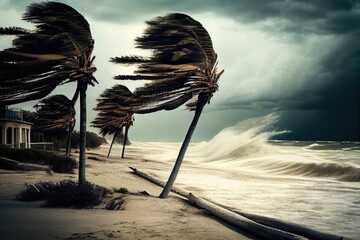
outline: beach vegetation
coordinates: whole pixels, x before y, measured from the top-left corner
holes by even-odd
[[[150,80],[144,86],[136,88],[134,92],[133,101],[126,103],[133,109],[134,113],[150,113],[162,110],[173,110],[186,103],[187,110],[195,111],[194,116],[179,152],[176,162],[164,189],[160,195],[160,198],[166,198],[170,191],[178,173],[186,151],[203,109],[206,103],[209,103],[212,96],[218,89],[218,80],[223,73],[223,70],[219,71],[217,67],[217,55],[214,51],[211,38],[205,28],[197,21],[187,15],[178,13],[174,13],[146,22],[148,26],[143,35],[135,40],[137,49],[151,50],[152,55],[149,57],[137,56],[129,56],[115,57],[111,59],[111,62],[128,65],[137,65],[137,70],[135,70],[133,75],[119,75],[114,78],[118,80]]]
[[[35,106],[37,110],[37,116],[34,125],[34,130],[46,132],[52,132],[55,130],[64,130],[67,132],[66,157],[70,155],[71,142],[71,138],[72,134],[75,124],[75,115],[74,100],[72,101],[63,95],[54,95],[43,99]]]
[[[56,154],[52,152],[45,151],[32,149],[16,149],[7,147],[3,145],[0,145],[0,157],[4,157],[10,159],[23,163],[27,163],[43,165],[49,165],[54,172],[61,173],[72,173],[77,166],[77,162],[73,158]]]
[[[107,142],[105,138],[100,136],[93,132],[86,132],[86,148],[97,148],[101,146],[102,144],[106,144]],[[80,136],[80,132],[76,131],[74,131],[72,135],[72,137],[71,146],[74,148],[79,148],[81,139]]]
[[[92,54],[94,43],[91,33],[89,24],[81,14],[71,7],[65,4],[57,2],[43,1],[45,2],[33,3],[28,6],[23,16],[23,20],[35,24],[34,30],[30,30],[18,27],[10,27],[0,28],[0,35],[11,35],[16,36],[13,42],[13,46],[0,52],[0,77],[1,81],[0,96],[0,105],[9,105],[44,98],[54,90],[57,86],[72,82],[77,84],[74,96],[80,95],[80,136],[79,173],[79,184],[85,183],[85,162],[86,140],[86,93],[88,85],[94,86],[97,81],[93,75],[96,69],[93,64],[94,58]]]
[[[124,158],[125,146],[131,144],[128,138],[128,133],[129,129],[133,124],[134,119],[132,110],[128,103],[128,102],[132,101],[133,93],[125,86],[118,84],[104,91],[97,100],[98,101],[97,106],[93,109],[99,112],[97,116],[92,123],[92,127],[100,128],[100,132],[103,136],[108,135],[114,135],[108,152],[107,157],[109,157],[112,147],[116,139],[122,139],[121,143],[123,146],[121,158]]]
[[[111,193],[109,189],[86,181],[82,184],[78,184],[76,181],[68,180],[63,180],[59,182],[40,182],[33,184],[26,184],[25,188],[18,194],[16,196],[19,200],[24,201],[32,201],[45,200],[44,206],[49,207],[76,208],[75,209],[91,208],[100,204],[107,195]]]

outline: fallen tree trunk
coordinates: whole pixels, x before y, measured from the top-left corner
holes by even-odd
[[[227,207],[217,203],[211,202],[207,200],[198,198],[192,194],[182,190],[173,187],[171,191],[181,196],[186,198],[190,201],[202,208],[217,209],[215,206],[221,208],[217,210],[223,209],[242,216],[247,220],[251,220],[259,224],[263,227],[265,226],[270,227],[271,230],[278,229],[286,232],[291,233],[305,237],[309,239],[326,240],[339,240],[343,239],[343,237],[321,232],[308,228],[301,226],[296,224],[288,223],[284,221],[273,218],[252,214],[247,213]],[[135,168],[130,167],[136,175],[137,175],[161,187],[165,187],[165,183],[145,173],[140,171]],[[243,223],[243,217],[237,220],[241,226],[238,227],[245,230],[244,227],[254,229],[254,231],[258,231],[258,227],[254,225],[247,225]],[[265,237],[261,235],[262,239],[270,239],[268,235]],[[228,215],[226,211],[224,213],[222,210],[218,213]],[[229,220],[233,218],[235,215],[231,214]],[[212,211],[208,210],[215,215]],[[202,205],[204,206],[199,206],[198,204]],[[223,217],[218,216],[223,219],[224,215]],[[273,239],[279,239],[278,237]],[[262,231],[267,231],[263,229]]]
[[[181,196],[186,198],[193,203],[199,207],[204,209],[223,220],[241,229],[253,234],[254,236],[261,237],[261,239],[277,240],[286,239],[303,239],[302,237],[296,236],[292,234],[268,227],[264,226],[246,218],[238,214],[226,209],[219,206],[204,199],[199,198],[190,193],[177,188],[172,187],[171,191]],[[159,180],[152,177],[145,173],[140,171],[135,168],[130,167],[136,175],[137,175],[161,187],[165,187],[165,183]]]
[[[327,233],[320,232],[297,224],[292,223],[288,223],[278,219],[262,216],[243,212],[238,210],[223,206],[225,208],[236,213],[254,221],[261,224],[288,232],[303,236],[309,239],[328,240],[339,240],[343,239],[343,237]]]
[[[286,232],[262,225],[244,217],[236,213],[221,207],[204,199],[197,197],[190,193],[188,197],[189,200],[198,206],[208,211],[214,215],[227,222],[239,228],[240,229],[244,230],[261,239],[272,240],[276,240],[289,239],[296,240],[305,239],[305,238]]]
[[[12,170],[31,171],[48,171],[49,169],[49,167],[35,164],[23,163],[10,159],[4,157],[0,157],[0,168],[8,170]]]
[[[186,198],[193,203],[199,207],[204,209],[223,220],[235,226],[252,234],[257,237],[261,237],[261,239],[276,240],[289,240],[302,239],[304,238],[295,235],[264,226],[246,218],[238,214],[226,209],[219,206],[204,199],[199,198],[190,193],[188,193],[180,189],[172,188],[171,191],[180,195]],[[145,173],[140,171],[135,168],[130,167],[136,175],[137,175],[161,187],[165,187],[165,183],[154,178]]]

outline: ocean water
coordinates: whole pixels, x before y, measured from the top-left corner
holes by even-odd
[[[267,116],[247,120],[221,131],[212,139],[206,142],[192,143],[189,148],[175,185],[181,188],[225,205],[233,207],[245,212],[274,217],[322,231],[347,237],[351,239],[360,239],[360,142],[313,142],[291,141],[274,141],[268,140],[273,136],[283,133],[272,128],[279,119],[279,115],[271,114]],[[135,143],[133,147],[139,148],[148,153],[147,158],[159,161],[174,162],[181,143],[147,143]],[[154,168],[153,173],[166,180],[170,172],[158,172]]]

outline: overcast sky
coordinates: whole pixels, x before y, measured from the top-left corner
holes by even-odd
[[[172,12],[181,12],[189,15],[203,24],[212,38],[215,51],[218,53],[219,67],[226,70],[219,82],[219,91],[215,93],[210,105],[206,106],[194,135],[194,140],[204,140],[209,139],[222,129],[235,124],[244,119],[261,116],[274,112],[280,113],[281,119],[276,127],[280,130],[289,130],[290,133],[277,137],[283,139],[306,140],[360,140],[360,0],[300,0],[296,1],[282,0],[269,1],[265,0],[117,0],[98,1],[93,0],[79,1],[63,1],[82,13],[90,24],[95,44],[96,66],[98,70],[95,75],[100,84],[94,87],[88,87],[88,126],[97,114],[92,111],[100,92],[120,82],[132,89],[143,83],[113,80],[113,76],[123,73],[131,73],[132,69],[113,64],[108,62],[110,57],[132,54],[144,54],[141,50],[134,48],[134,38],[141,35],[146,26],[144,21]],[[131,140],[166,141],[181,141],[193,116],[192,112],[180,108],[174,111],[135,116],[136,120],[130,134]],[[0,0],[0,26],[20,26],[31,28],[31,24],[21,21],[22,14],[30,1]],[[53,92],[72,96],[75,86],[70,84],[61,87]],[[0,48],[10,46],[11,37],[0,37]],[[36,102],[16,105],[29,110]],[[96,128],[88,130],[97,132]]]

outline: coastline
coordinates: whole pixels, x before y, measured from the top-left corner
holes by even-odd
[[[34,171],[24,172],[0,170],[1,183],[0,188],[0,235],[8,239],[215,239],[254,239],[210,215],[205,211],[190,205],[187,201],[176,195],[172,194],[166,200],[157,198],[162,189],[132,174],[129,167],[135,167],[145,171],[150,171],[154,169],[170,173],[173,163],[146,160],[144,156],[133,154],[132,149],[128,147],[126,158],[121,159],[115,147],[110,158],[106,160],[107,145],[97,149],[92,149],[87,152],[87,157],[96,157],[97,160],[87,160],[86,175],[88,181],[111,189],[125,187],[132,193],[147,191],[151,196],[133,195],[125,195],[125,210],[117,211],[98,209],[79,210],[56,208],[41,208],[42,202],[21,202],[15,200],[15,196],[23,187],[25,183],[33,183],[41,181],[59,181],[63,179],[77,180],[77,171],[73,174],[56,174],[50,175],[43,171]]]

